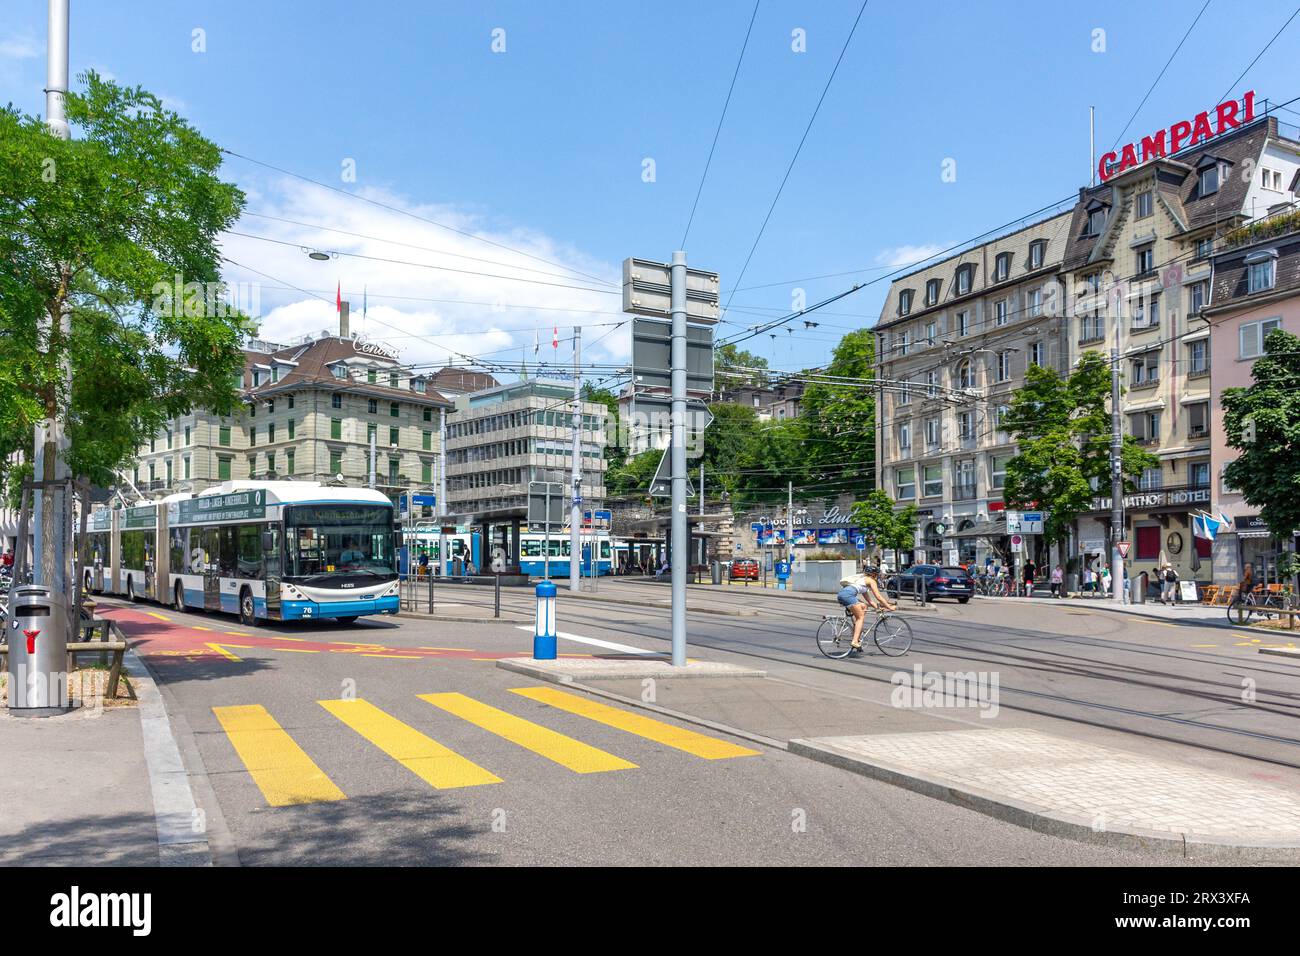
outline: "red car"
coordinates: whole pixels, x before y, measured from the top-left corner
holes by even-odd
[[[757,561],[752,559],[739,559],[733,561],[730,566],[730,580],[746,579],[759,580],[759,565]]]

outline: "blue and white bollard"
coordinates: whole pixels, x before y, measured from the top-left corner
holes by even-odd
[[[556,585],[548,580],[537,583],[536,590],[537,604],[533,656],[534,660],[555,660],[557,656],[557,639],[555,627],[555,609],[557,590]]]

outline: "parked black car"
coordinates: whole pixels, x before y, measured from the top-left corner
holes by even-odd
[[[942,597],[953,597],[963,604],[969,601],[974,592],[974,581],[965,569],[957,566],[916,565],[889,578],[886,584],[888,590],[901,594],[914,594],[921,590],[921,579],[925,578],[925,588],[927,599]]]

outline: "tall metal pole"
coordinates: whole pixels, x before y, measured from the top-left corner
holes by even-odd
[[[688,531],[686,495],[687,475],[685,438],[687,342],[686,292],[686,252],[678,250],[673,253],[671,264],[670,300],[671,328],[671,547],[670,551],[672,666],[686,666],[686,592],[688,556]]]
[[[1124,536],[1122,453],[1123,442],[1120,397],[1120,318],[1117,309],[1114,318],[1114,343],[1111,350],[1112,382],[1112,429],[1110,451],[1112,507],[1111,512],[1111,561],[1112,595],[1117,602],[1123,602],[1123,559],[1120,554],[1119,543]]]
[[[369,445],[369,488],[374,489],[376,485],[376,438],[377,426],[373,426],[370,434]]]
[[[793,508],[792,481],[788,481],[787,525],[787,532],[785,546],[785,557],[788,558],[793,554]]]
[[[570,591],[577,592],[580,588],[581,550],[580,536],[582,499],[581,490],[582,473],[581,468],[581,430],[582,422],[580,364],[581,328],[574,326],[574,387],[572,421],[573,425],[571,474],[572,490],[570,541],[571,548],[570,565]]]
[[[445,407],[440,412],[439,434],[440,464],[438,498],[438,513],[441,517],[439,536],[439,554],[442,567],[441,572],[444,577],[449,574],[449,563],[447,543],[445,533],[441,530],[446,524],[445,520],[448,514],[447,487],[446,413]]]
[[[70,270],[63,264],[59,314],[57,318],[48,312],[41,315],[38,328],[38,340],[45,352],[59,354],[61,388],[51,385],[43,387],[41,397],[46,416],[34,429],[34,477],[37,483],[32,504],[36,517],[33,532],[33,582],[48,587],[58,595],[68,592],[68,539],[71,528],[69,490],[66,484],[69,476],[66,460],[68,445],[62,418],[65,413],[60,395],[71,394],[71,370],[66,346],[70,339]],[[47,124],[52,134],[61,139],[71,138],[65,110],[69,70],[69,0],[48,0],[48,50],[46,92]],[[77,610],[70,607],[68,617],[70,624],[76,620]]]

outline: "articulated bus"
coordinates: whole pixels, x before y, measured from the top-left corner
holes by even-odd
[[[331,618],[347,623],[362,615],[396,612],[399,603],[392,502],[381,493],[368,489],[328,487],[312,482],[229,481],[196,495],[174,494],[151,504],[101,511],[90,517],[88,532],[91,560],[84,572],[86,589],[169,603],[179,610],[190,608],[235,613],[246,626],[262,620],[304,620]]]

